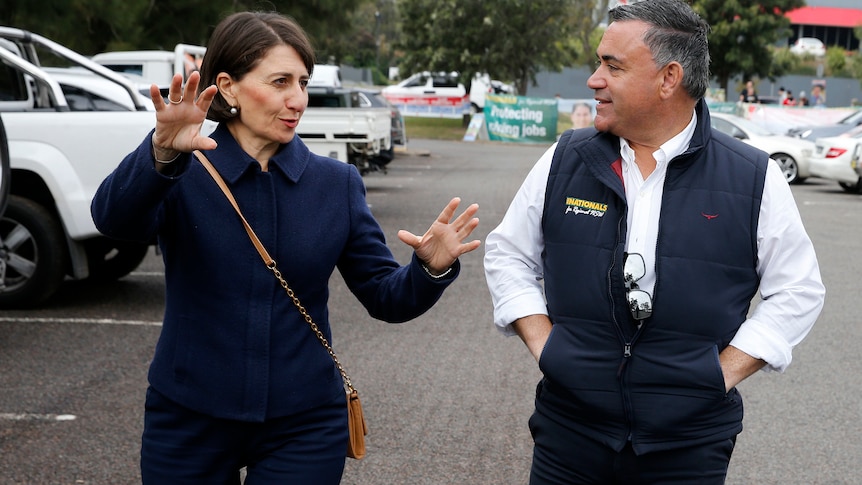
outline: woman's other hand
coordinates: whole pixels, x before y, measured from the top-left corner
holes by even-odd
[[[399,230],[398,235],[399,239],[414,248],[418,258],[425,263],[432,274],[442,274],[452,265],[459,256],[478,248],[481,243],[478,239],[465,243],[460,242],[468,237],[478,225],[479,219],[474,217],[479,208],[477,204],[470,205],[463,213],[453,220],[452,219],[461,201],[457,196],[451,200],[426,232],[421,238],[406,230]]]

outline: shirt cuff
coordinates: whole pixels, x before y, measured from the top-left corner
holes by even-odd
[[[521,318],[531,315],[548,315],[547,305],[542,294],[538,294],[538,299],[536,293],[532,292],[523,292],[504,301],[498,302],[494,309],[494,322],[497,327],[504,335],[509,336],[517,335],[512,327],[512,323]]]
[[[784,372],[791,362],[792,358],[792,347],[786,342],[785,338],[767,327],[758,325],[756,321],[749,318],[739,329],[730,344],[745,353],[755,358],[763,360],[767,363],[765,370],[770,371]]]

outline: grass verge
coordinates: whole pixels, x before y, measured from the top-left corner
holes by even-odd
[[[404,117],[404,121],[408,138],[446,140],[462,140],[466,131],[461,119],[434,118],[416,117]],[[558,120],[557,129],[558,135],[572,126],[569,118],[561,114]]]

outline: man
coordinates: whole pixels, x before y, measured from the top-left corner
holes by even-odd
[[[650,0],[611,9],[610,23],[597,50],[600,65],[588,81],[598,103],[594,129],[567,132],[534,166],[501,223],[486,239],[485,270],[494,305],[495,324],[507,334],[521,336],[543,373],[529,425],[535,442],[530,484],[723,483],[737,434],[742,430],[742,399],[735,386],[762,367],[783,372],[790,362],[792,348],[804,338],[821,310],[825,293],[814,251],[780,167],[764,153],[710,129],[709,113],[703,97],[709,82],[708,25],[680,0]],[[749,305],[759,288],[761,301],[749,316]]]

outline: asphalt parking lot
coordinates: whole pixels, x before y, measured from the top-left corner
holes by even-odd
[[[350,485],[526,484],[533,446],[526,426],[539,369],[519,339],[502,337],[492,326],[490,300],[482,271],[481,250],[462,257],[462,274],[433,309],[413,322],[392,326],[369,318],[336,275],[332,280],[331,311],[335,348],[361,393],[369,428],[367,459],[348,462],[343,483]],[[51,305],[32,310],[0,311],[0,484],[139,484],[138,455],[147,367],[158,335],[163,306],[161,262],[153,253],[136,272],[114,284],[97,286],[81,282],[67,283]],[[816,248],[828,293],[826,307],[812,333],[795,351],[793,363],[784,375],[758,373],[740,386],[746,405],[745,429],[738,440],[727,483],[733,485],[858,484],[862,475],[862,434],[860,430],[862,383],[858,354],[862,333],[858,307],[859,277],[862,272],[862,233],[859,220],[862,196],[843,193],[836,183],[813,179],[792,189]],[[500,220],[521,180],[546,147],[480,142],[472,143],[411,140],[409,150],[397,156],[388,173],[367,175],[368,200],[399,261],[408,262],[409,250],[395,236],[399,228],[421,234],[452,196],[480,204],[478,238],[482,239]]]

